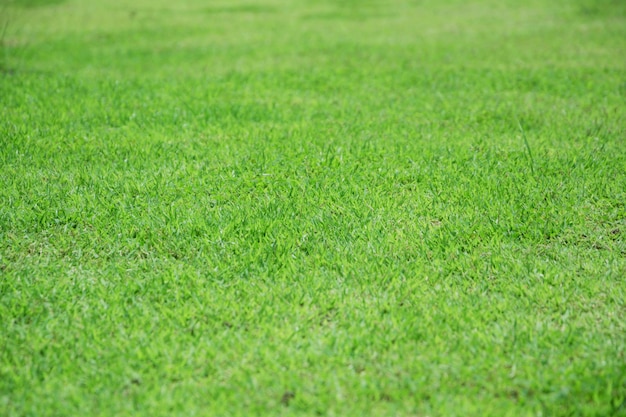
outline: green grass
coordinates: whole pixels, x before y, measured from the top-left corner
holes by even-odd
[[[624,416],[626,412],[626,5],[620,0],[333,1],[329,0],[203,1],[3,1],[0,22],[7,27],[0,49],[0,412],[1,416],[176,415]]]

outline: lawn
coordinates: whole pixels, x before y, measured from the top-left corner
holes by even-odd
[[[186,0],[177,2],[161,0],[0,0],[0,416],[359,416],[626,416],[626,2],[619,0]]]

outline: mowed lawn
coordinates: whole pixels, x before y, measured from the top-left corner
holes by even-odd
[[[0,416],[511,416],[626,416],[626,2],[619,0],[136,0],[0,0]]]

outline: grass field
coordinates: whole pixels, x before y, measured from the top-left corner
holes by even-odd
[[[249,416],[260,415],[391,416],[625,416],[626,409],[626,3],[621,0],[238,0],[232,1],[0,0],[0,416]]]

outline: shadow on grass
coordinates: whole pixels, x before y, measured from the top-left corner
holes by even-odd
[[[276,12],[277,9],[273,7],[254,4],[242,4],[244,5],[222,6],[212,6],[205,9],[205,12],[209,14],[237,13],[250,13],[254,14],[267,13],[271,13]]]
[[[32,8],[57,5],[63,3],[67,0],[9,0],[8,2],[13,6],[21,7],[26,8]]]
[[[622,0],[578,0],[579,13],[583,16],[592,18],[614,16],[619,16],[623,17],[626,16],[626,1]]]
[[[13,74],[17,71],[8,65],[9,50],[15,47],[6,37],[8,28],[13,24],[15,9],[21,8],[24,9],[30,9],[42,7],[59,5],[65,2],[67,0],[0,0],[0,75],[9,75]]]

